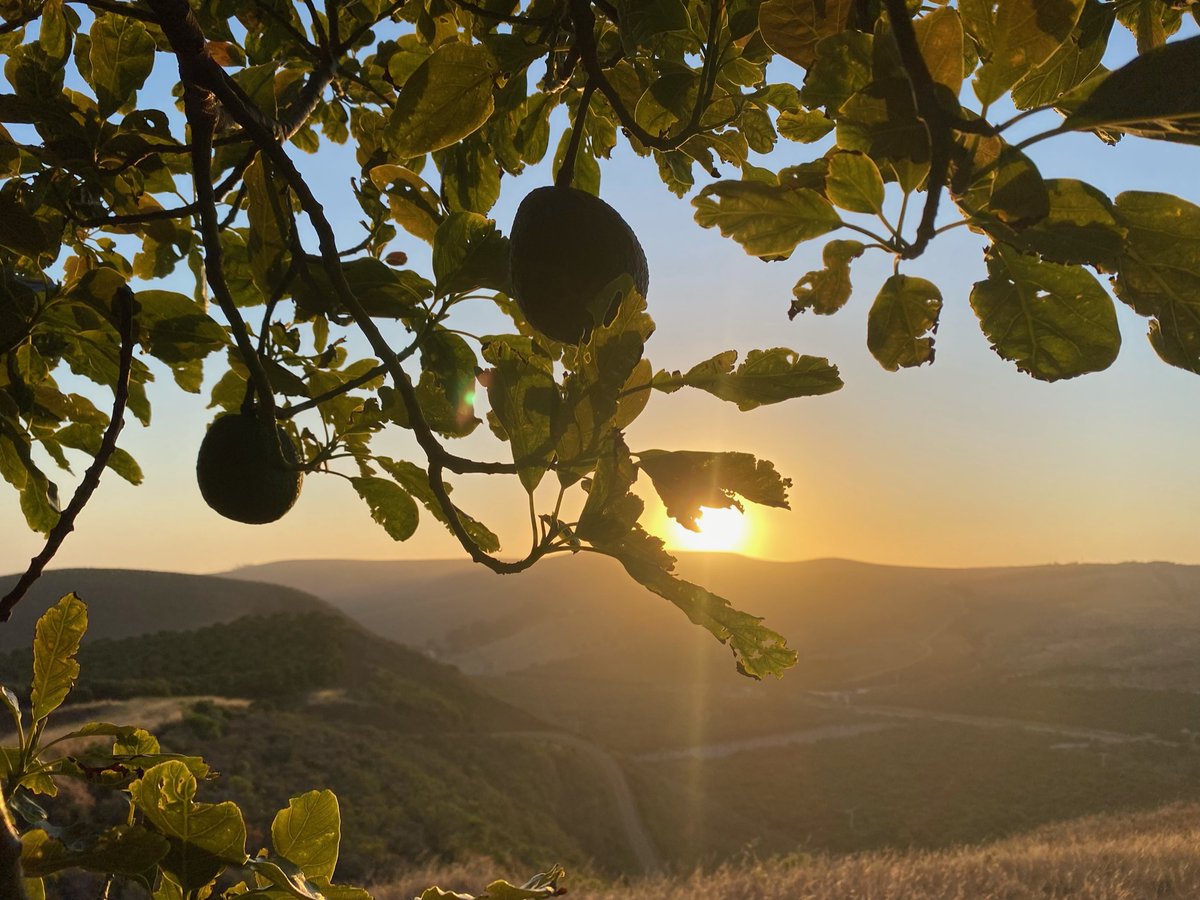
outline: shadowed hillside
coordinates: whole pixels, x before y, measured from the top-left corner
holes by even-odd
[[[185,631],[219,622],[227,622],[246,615],[264,615],[280,612],[328,610],[327,605],[313,596],[294,589],[209,576],[116,569],[61,569],[45,573],[16,608],[10,621],[0,626],[0,651],[26,647],[32,639],[34,624],[40,615],[66,593],[74,591],[89,605],[88,641],[164,631]],[[0,577],[0,597],[16,582],[17,575]]]

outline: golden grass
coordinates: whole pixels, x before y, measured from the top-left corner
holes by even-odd
[[[1070,898],[1074,900],[1177,900],[1200,898],[1200,804],[1177,804],[1150,813],[1097,815],[988,844],[941,851],[888,852],[731,863],[710,871],[596,887],[567,882],[571,897],[580,900],[1023,900],[1027,898]],[[477,861],[453,868],[429,868],[373,892],[376,900],[411,900],[423,887],[436,882],[447,888],[479,891],[497,872],[485,862]]]

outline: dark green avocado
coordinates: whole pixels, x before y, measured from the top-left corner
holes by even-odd
[[[599,293],[622,275],[630,276],[638,292],[645,297],[649,277],[645,254],[633,231],[616,210],[592,194],[570,187],[553,186],[536,189],[524,198],[516,213],[510,235],[510,263],[513,297],[531,326],[556,341],[575,344],[586,338],[597,319],[592,310],[605,308]],[[617,310],[621,295],[615,294],[607,306],[604,321],[611,321]]]
[[[197,460],[197,479],[203,499],[211,508],[226,518],[249,524],[262,524],[276,521],[291,509],[299,496],[303,472],[278,465],[271,428],[252,414],[232,413],[218,417],[209,428],[201,444]],[[297,453],[291,439],[283,428],[276,426],[283,458],[291,466],[297,462]]]

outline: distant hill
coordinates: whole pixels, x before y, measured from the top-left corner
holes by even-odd
[[[981,569],[936,569],[881,566],[838,560],[771,562],[724,554],[687,554],[680,560],[682,573],[763,618],[799,651],[800,664],[787,680],[810,687],[839,687],[919,662],[955,642],[976,661],[1015,672],[1042,671],[1070,666],[1121,669],[1173,667],[1180,678],[1192,669],[1200,677],[1200,567],[1165,564],[1075,565]],[[380,634],[454,663],[473,674],[506,675],[554,664],[562,674],[648,680],[677,677],[726,680],[732,670],[727,654],[665,601],[639,587],[612,561],[582,554],[576,558],[549,560],[518,576],[498,577],[468,562],[293,561],[243,568],[228,575],[310,590]]]
[[[208,576],[116,569],[63,569],[46,572],[16,608],[10,621],[0,626],[0,651],[24,648],[31,642],[36,619],[63,595],[74,590],[89,606],[89,641],[165,631],[186,631],[220,622],[228,622],[246,615],[266,615],[278,612],[329,611],[329,606],[310,594],[292,588]],[[16,583],[17,575],[0,577],[0,597]]]

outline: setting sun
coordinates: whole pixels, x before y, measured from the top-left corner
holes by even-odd
[[[669,546],[683,550],[704,551],[742,551],[749,541],[750,533],[749,524],[745,515],[733,508],[715,508],[702,507],[703,513],[697,521],[699,532],[688,530],[673,520],[669,521],[667,532],[664,537]]]

